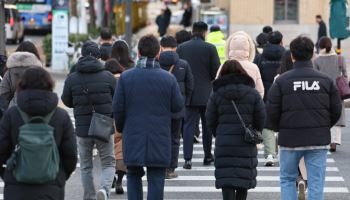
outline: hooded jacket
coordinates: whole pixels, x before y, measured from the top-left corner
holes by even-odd
[[[255,85],[253,80],[247,75],[232,74],[221,77],[214,81],[212,93],[208,103],[206,116],[208,127],[212,133],[216,136],[215,149],[215,168],[216,188],[231,187],[236,187],[249,189],[255,187],[257,182],[256,180],[257,172],[256,168],[258,163],[257,156],[257,150],[256,145],[247,143],[243,140],[245,131],[232,104],[233,99],[244,121],[247,125],[251,125],[257,130],[261,131],[265,123],[266,114],[264,104],[258,92],[254,89]]]
[[[30,185],[22,183],[18,183],[14,177],[13,172],[1,167],[0,174],[5,183],[4,192],[4,199],[19,200],[27,199],[28,200],[63,200],[65,183],[75,169],[77,161],[77,150],[76,139],[72,123],[68,114],[65,110],[57,107],[58,103],[58,98],[56,94],[49,91],[39,90],[25,90],[19,92],[17,100],[19,108],[29,115],[32,116],[45,116],[56,109],[49,123],[54,129],[54,136],[58,149],[60,157],[60,168],[56,180],[44,184],[36,185]],[[24,123],[16,107],[14,106],[7,111],[0,125],[0,166],[4,165],[11,155],[16,145],[19,134],[19,129]]]
[[[194,85],[193,77],[190,66],[188,64],[185,60],[179,59],[178,53],[174,52],[168,51],[166,52],[162,52],[160,55],[159,59],[159,63],[162,69],[169,71],[172,67],[173,65],[173,69],[171,73],[175,76],[179,85],[180,91],[183,96],[184,102],[187,105],[189,105]],[[179,118],[183,118],[185,115],[185,107],[181,112],[174,114],[173,117],[175,119]]]
[[[6,65],[8,69],[5,74],[0,84],[0,95],[4,100],[6,105],[11,106],[15,105],[17,104],[16,99],[17,94],[16,91],[17,84],[24,72],[24,71],[30,67],[43,67],[41,62],[37,58],[34,54],[27,52],[14,52],[8,59]]]
[[[313,65],[311,61],[302,62],[298,61],[294,63],[293,69],[279,76],[271,88],[268,96],[267,107],[268,115],[273,128],[277,132],[279,132],[278,143],[280,146],[293,148],[296,147],[322,146],[329,145],[331,141],[330,129],[338,120],[341,114],[342,107],[341,103],[340,96],[333,81],[326,75],[313,69]]]
[[[218,69],[220,65],[220,60],[215,46],[211,44],[204,41],[204,38],[196,34],[191,40],[186,42],[182,44],[177,48],[177,52],[180,58],[186,60],[190,66],[194,79],[194,88],[189,106],[206,106],[209,97],[212,89],[212,82],[215,78]]]
[[[96,112],[111,117],[112,115],[112,96],[113,98],[116,82],[115,77],[109,72],[104,70],[104,67],[100,61],[90,55],[79,59],[78,63],[76,65],[77,72],[70,74],[66,80],[65,83],[61,99],[66,106],[74,109],[74,113],[76,129],[76,132],[79,137],[88,137],[88,132],[91,121],[93,106]],[[83,91],[85,86],[88,90],[90,95],[86,95]]]
[[[258,66],[260,71],[264,87],[264,99],[266,102],[267,95],[270,88],[273,83],[276,76],[279,68],[281,65],[281,60],[285,50],[281,45],[273,44],[268,43],[264,48],[263,53],[257,57],[255,65],[256,64]]]
[[[257,90],[260,94],[262,98],[264,95],[264,88],[261,76],[259,69],[256,65],[257,64],[252,63],[255,57],[256,50],[255,49],[255,45],[252,39],[246,32],[242,31],[239,31],[234,33],[227,39],[225,48],[226,58],[229,60],[235,60],[239,61],[242,66],[247,72],[250,77],[254,80],[256,87]],[[218,77],[221,71],[221,66],[218,71],[217,76]]]

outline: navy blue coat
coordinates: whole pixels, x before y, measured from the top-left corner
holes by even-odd
[[[113,101],[113,110],[116,122],[117,130],[123,134],[123,149],[124,161],[127,166],[167,167],[170,165],[171,151],[171,122],[172,114],[181,111],[184,106],[184,101],[175,77],[160,68],[159,63],[154,60],[148,59],[147,62],[141,61],[133,68],[123,73],[120,77]]]

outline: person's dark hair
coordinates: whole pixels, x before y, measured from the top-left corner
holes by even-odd
[[[281,59],[281,65],[279,69],[278,70],[278,74],[282,74],[292,69],[293,69],[293,62],[291,56],[291,52],[292,51],[289,50],[285,51]]]
[[[282,40],[283,40],[283,36],[281,32],[277,31],[272,31],[274,32],[270,32],[268,35],[268,42],[271,44],[281,44]]]
[[[125,71],[125,68],[122,66],[121,65],[116,59],[112,58],[112,59],[107,60],[105,64],[105,69],[113,74],[119,74]]]
[[[293,58],[297,61],[308,61],[312,59],[314,51],[314,45],[313,41],[309,38],[305,36],[299,36],[290,43],[290,48]]]
[[[21,43],[20,43],[16,50],[16,52],[28,52],[33,54],[40,60],[41,60],[40,57],[38,50],[35,45],[31,42],[29,41],[25,41]]]
[[[112,39],[112,33],[110,29],[108,28],[102,28],[102,31],[101,29],[100,35],[101,39],[105,40],[109,40]]]
[[[18,89],[21,90],[44,90],[53,91],[55,83],[51,76],[45,69],[37,67],[33,67],[27,69],[22,76],[18,84]]]
[[[101,53],[99,47],[95,42],[88,40],[89,41],[85,41],[82,47],[81,52],[81,53],[83,57],[90,56],[95,57],[93,58],[99,59],[101,57]]]
[[[140,55],[144,57],[151,58],[155,58],[158,54],[160,51],[160,44],[158,40],[154,35],[150,34],[150,35],[143,36],[139,41],[138,46],[138,50]]]
[[[208,30],[208,26],[205,22],[199,21],[201,22],[196,22],[193,24],[192,33],[194,35],[199,35],[204,37],[204,35]]]
[[[258,47],[263,47],[267,44],[268,40],[268,35],[265,33],[261,33],[256,37],[256,41],[258,45]]]
[[[319,43],[319,48],[322,49],[326,49],[326,53],[330,53],[330,52],[332,49],[332,42],[330,38],[325,36],[324,36],[320,38]]]
[[[232,74],[240,74],[247,75],[247,73],[240,63],[236,60],[227,60],[223,65],[220,72],[220,76],[222,76]]]
[[[166,36],[162,38],[160,42],[160,45],[164,48],[176,48],[177,46],[177,42],[175,38],[171,36]]]
[[[123,67],[127,69],[131,67],[130,64],[134,63],[130,56],[130,52],[128,44],[123,40],[119,40],[115,42],[114,41],[111,52],[111,58],[113,58],[117,60]]]
[[[178,45],[179,45],[185,42],[190,40],[192,36],[191,32],[184,30],[180,30],[182,31],[177,32],[175,37]]]
[[[266,33],[267,34],[273,31],[273,28],[270,26],[264,26],[263,29],[263,33]]]
[[[320,15],[316,15],[317,20],[318,19],[322,19],[322,16]]]
[[[221,29],[219,25],[214,25],[210,27],[210,32],[214,32],[221,31]]]

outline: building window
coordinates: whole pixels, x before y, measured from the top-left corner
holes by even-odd
[[[274,0],[274,19],[275,23],[297,23],[298,21],[298,0]]]

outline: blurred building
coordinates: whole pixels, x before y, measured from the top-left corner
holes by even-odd
[[[244,30],[246,31],[255,38],[260,33],[263,26],[266,25],[270,25],[274,27],[274,29],[279,30],[285,35],[285,43],[289,43],[289,41],[298,35],[305,34],[309,36],[315,40],[317,36],[317,30],[318,26],[315,21],[315,16],[319,14],[323,16],[325,22],[328,24],[329,14],[329,4],[330,0],[214,0],[215,5],[228,11],[229,15],[230,31],[233,32],[239,30]]]

